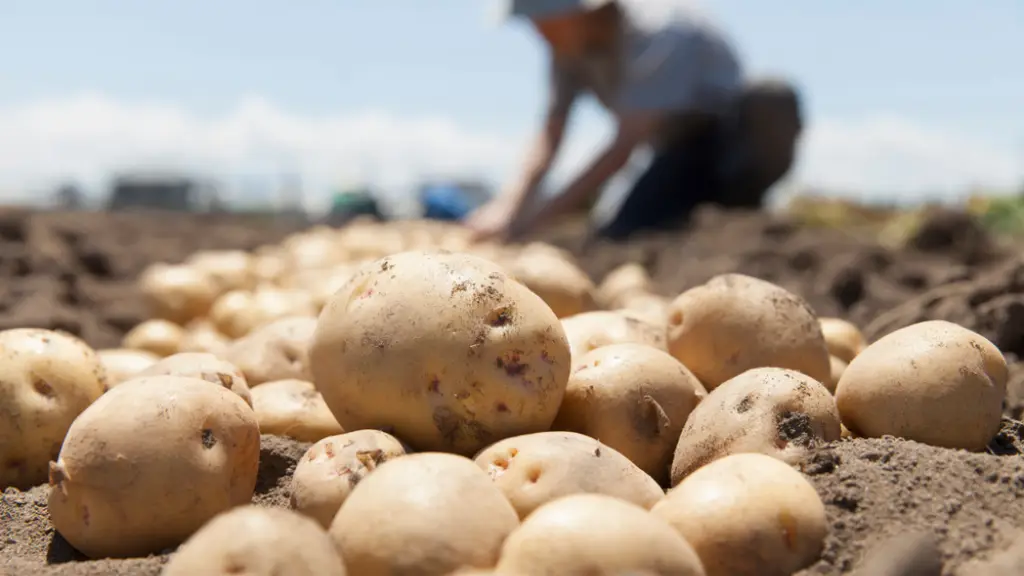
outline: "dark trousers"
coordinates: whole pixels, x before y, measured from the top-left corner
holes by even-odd
[[[802,128],[799,102],[795,89],[780,81],[763,81],[749,84],[726,116],[689,132],[654,158],[646,170],[634,184],[616,215],[596,233],[601,237],[620,241],[639,231],[670,228],[684,221],[697,206],[707,203],[736,208],[760,208],[768,189],[788,172],[792,165],[796,143]]]

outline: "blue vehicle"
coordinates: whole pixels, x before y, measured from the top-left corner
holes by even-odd
[[[422,216],[428,219],[451,221],[458,221],[462,219],[478,207],[487,202],[493,196],[491,188],[481,183],[458,181],[429,182],[420,186],[419,193],[419,199],[423,211]]]

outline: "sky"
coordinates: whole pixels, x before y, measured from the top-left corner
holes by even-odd
[[[545,49],[528,25],[495,22],[492,0],[219,0],[0,0],[0,200],[17,201],[49,193],[60,182],[76,180],[92,195],[105,194],[112,174],[130,169],[187,169],[215,179],[230,198],[249,200],[273,198],[286,180],[300,178],[305,202],[315,210],[333,188],[369,181],[401,196],[420,178],[472,175],[500,185],[521,163],[527,138],[535,128],[544,91]],[[808,122],[797,163],[784,188],[822,190],[870,202],[960,197],[974,186],[1000,191],[1019,189],[1024,180],[1024,76],[1019,60],[1024,51],[1024,3],[1019,0],[785,0],[704,0],[698,5],[730,34],[750,74],[782,74],[800,88]],[[610,135],[611,125],[603,111],[589,101],[573,118],[569,137],[549,186],[555,190]]]

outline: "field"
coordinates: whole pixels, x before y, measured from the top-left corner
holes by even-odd
[[[1013,544],[1024,539],[1024,464],[1019,456],[1024,442],[1024,429],[1018,420],[1024,411],[1024,261],[1012,243],[1017,217],[1012,209],[973,204],[978,216],[942,211],[908,215],[794,206],[790,216],[702,210],[688,229],[641,238],[626,244],[591,243],[579,229],[568,226],[542,238],[575,253],[582,268],[596,281],[624,262],[641,262],[648,268],[659,293],[670,298],[721,273],[738,272],[767,280],[804,297],[819,315],[845,318],[860,327],[869,341],[921,320],[946,319],[982,334],[1000,348],[1011,367],[1002,430],[984,453],[966,453],[892,438],[843,440],[819,448],[802,468],[826,504],[830,531],[820,560],[799,574],[850,574],[875,543],[895,541],[919,529],[937,534],[945,574],[1012,574],[1024,569],[1024,554]],[[175,216],[144,214],[31,213],[11,210],[0,216],[0,329],[30,326],[67,331],[79,335],[96,348],[117,347],[125,333],[148,316],[134,279],[150,262],[179,262],[197,250],[213,248],[252,249],[282,240],[295,225],[240,221],[229,216]],[[0,571],[12,575],[157,575],[169,554],[141,559],[86,561],[50,527],[46,503],[47,485],[24,491],[7,489],[0,504]],[[290,472],[309,444],[264,435],[255,502],[273,506],[287,506]],[[996,561],[985,569],[970,562],[991,562]]]

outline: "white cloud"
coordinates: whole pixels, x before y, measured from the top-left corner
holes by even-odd
[[[230,189],[244,178],[260,178],[272,187],[282,174],[300,174],[308,196],[307,205],[318,208],[331,187],[352,179],[369,178],[399,192],[425,174],[482,175],[496,181],[509,174],[519,161],[527,133],[509,134],[484,134],[442,118],[402,118],[381,111],[313,117],[284,110],[260,98],[246,99],[227,115],[205,118],[167,103],[126,103],[94,93],[0,109],[0,190],[6,198],[23,200],[50,190],[59,182],[73,177],[94,193],[102,193],[112,172],[142,166],[179,168],[200,171],[215,176]],[[977,141],[898,118],[879,117],[846,121],[824,120],[811,127],[804,140],[802,162],[796,175],[800,181],[839,190],[859,191],[876,196],[934,190],[951,193],[977,183],[1008,189],[1024,180],[1019,151],[1001,143]],[[591,122],[578,126],[559,167],[562,175],[582,162],[607,133],[607,127]]]

